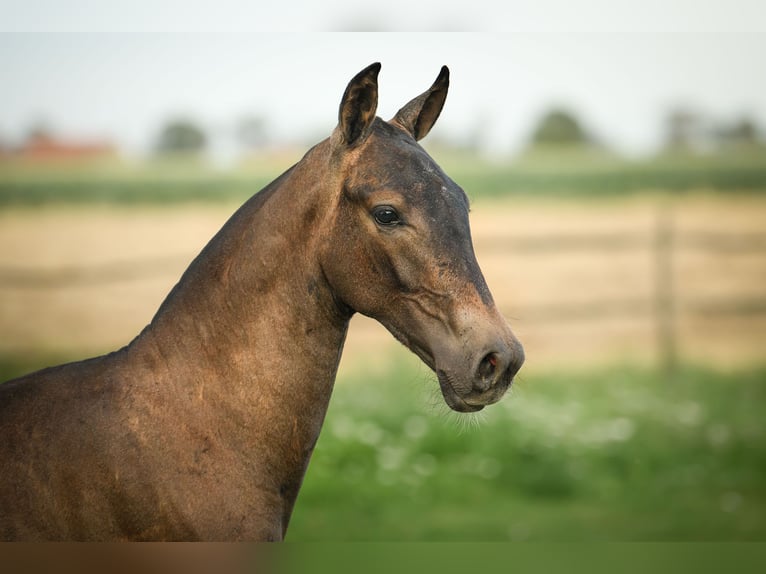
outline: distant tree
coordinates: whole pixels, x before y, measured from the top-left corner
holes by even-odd
[[[730,146],[748,146],[757,145],[759,136],[758,128],[754,120],[748,117],[742,117],[736,122],[718,127],[715,132],[716,138],[721,145]]]
[[[531,142],[534,145],[581,145],[590,143],[590,138],[576,117],[569,111],[562,109],[552,109],[541,118],[537,126],[532,133]]]
[[[193,122],[187,119],[175,119],[167,122],[160,132],[155,147],[156,151],[161,154],[193,154],[202,152],[205,148],[207,141],[204,131]]]

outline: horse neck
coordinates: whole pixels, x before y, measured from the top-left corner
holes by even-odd
[[[282,176],[243,205],[197,257],[161,307],[151,324],[134,343],[169,383],[181,386],[180,392],[193,397],[206,397],[207,402],[243,417],[259,417],[261,426],[272,424],[274,419],[300,420],[308,426],[305,439],[315,439],[327,408],[350,316],[338,307],[321,269],[317,252],[322,242],[323,219],[332,212],[333,194],[328,192],[326,152],[320,144]]]

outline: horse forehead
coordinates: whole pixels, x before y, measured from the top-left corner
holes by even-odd
[[[467,199],[462,189],[448,177],[422,147],[413,140],[409,142],[406,138],[394,137],[378,143],[371,151],[370,157],[363,161],[361,172],[364,188],[370,192],[383,188],[404,193],[409,199],[430,201],[454,203],[467,206]]]
[[[428,169],[424,166],[419,170],[400,170],[394,169],[384,172],[377,171],[372,177],[363,175],[358,190],[363,197],[373,196],[378,191],[394,192],[400,194],[407,204],[414,206],[418,205],[430,210],[468,211],[468,199],[463,190],[442,172],[438,169]]]

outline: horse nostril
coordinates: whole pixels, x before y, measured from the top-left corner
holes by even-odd
[[[490,352],[482,358],[479,364],[477,372],[477,388],[480,390],[486,390],[492,385],[496,377],[496,373],[498,369],[498,355],[494,352]]]

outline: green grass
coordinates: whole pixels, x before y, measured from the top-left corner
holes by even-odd
[[[596,197],[631,194],[656,191],[672,195],[702,189],[720,193],[735,192],[756,192],[766,189],[766,152],[758,149],[742,153],[734,153],[705,156],[696,155],[670,154],[636,160],[629,160],[609,154],[574,149],[570,150],[543,150],[522,155],[511,162],[492,163],[462,160],[446,154],[443,164],[447,172],[466,189],[469,194],[476,199],[525,196],[580,197]]]
[[[732,153],[709,156],[669,155],[633,161],[606,154],[586,151],[567,151],[530,153],[510,161],[492,162],[467,153],[437,149],[432,154],[449,175],[462,186],[473,199],[526,196],[579,197],[621,195],[657,190],[672,194],[701,189],[717,192],[762,192],[766,187],[766,153],[759,148],[743,153]],[[155,204],[159,203],[241,201],[255,193],[301,157],[297,152],[271,160],[267,158],[235,169],[218,170],[202,162],[153,162],[142,164],[105,163],[68,165],[64,164],[40,164],[6,161],[0,164],[0,206],[21,205],[28,206],[67,203]]]
[[[602,368],[572,373],[532,373],[522,376],[506,398],[475,416],[457,415],[445,407],[430,373],[413,359],[394,362],[384,372],[343,376],[337,383],[325,424],[301,490],[288,533],[288,541],[711,541],[766,540],[766,366],[726,373],[704,368],[683,367],[671,381],[658,376],[651,368],[630,366]],[[0,380],[55,362],[38,358],[18,359],[0,358]]]
[[[114,161],[65,163],[57,162],[37,163],[18,161],[0,162],[0,206],[20,205],[29,206],[52,204],[160,204],[186,202],[200,202],[242,201],[261,189],[295,161],[289,157],[242,166],[238,169],[220,170],[203,161],[187,160],[160,160],[137,163]]]
[[[706,540],[766,540],[766,536],[766,368],[727,374],[687,367],[672,381],[661,380],[651,370],[626,367],[574,374],[529,375],[500,404],[487,408],[476,426],[459,422],[458,415],[447,414],[428,390],[436,386],[419,371],[398,367],[373,379],[340,381],[296,507],[287,539],[295,541],[345,540],[470,541],[529,540],[561,541]]]

